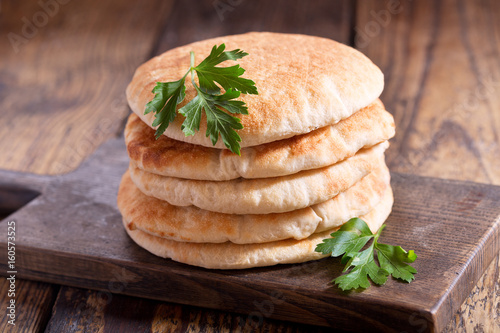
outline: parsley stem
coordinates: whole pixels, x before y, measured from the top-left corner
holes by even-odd
[[[378,240],[378,239],[380,236],[382,231],[385,227],[387,225],[383,224],[379,229],[375,235],[374,238],[373,244],[376,244]]]
[[[193,51],[190,51],[190,64],[191,78],[194,84],[194,75],[195,59],[195,55]]]

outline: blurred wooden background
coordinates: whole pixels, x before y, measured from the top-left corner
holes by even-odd
[[[444,178],[467,180],[500,185],[500,2],[492,0],[474,1],[457,0],[435,1],[346,1],[260,1],[238,0],[178,1],[58,0],[24,1],[0,0],[0,168],[43,174],[58,174],[72,171],[106,139],[121,135],[128,111],[124,91],[136,67],[146,60],[173,47],[215,36],[254,31],[292,32],[328,37],[356,47],[380,66],[386,77],[386,88],[381,98],[396,119],[397,133],[387,154],[390,170]],[[261,325],[256,325],[246,316],[140,299],[113,294],[110,300],[98,292],[28,281],[17,281],[18,316],[14,330],[7,324],[5,316],[0,317],[0,330],[8,332],[126,331],[155,332],[214,331],[303,332],[320,331],[324,329],[265,319]],[[500,263],[497,257],[447,327],[447,332],[500,332]],[[8,284],[0,278],[0,308],[6,308]],[[409,322],[409,330],[419,331],[419,323]]]

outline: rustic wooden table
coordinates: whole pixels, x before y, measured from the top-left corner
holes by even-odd
[[[123,92],[136,67],[149,58],[173,47],[209,37],[258,30],[301,33],[328,37],[356,47],[370,57],[385,72],[386,84],[382,99],[396,120],[397,133],[387,154],[387,161],[392,171],[500,185],[500,2],[492,0],[476,1],[313,1],[268,1],[222,0],[194,1],[144,1],[95,0],[89,1],[49,0],[26,2],[3,0],[0,4],[0,124],[0,168],[42,174],[60,174],[73,170],[105,140],[121,135],[128,110]],[[70,332],[74,331],[97,332],[151,332],[216,331],[301,332],[322,331],[326,329],[266,319],[258,326],[247,316],[44,283],[21,280],[17,282],[17,317],[15,329],[9,325],[5,315],[0,316],[0,330],[7,332]],[[497,256],[444,331],[450,332],[500,332],[500,262]],[[5,309],[8,301],[8,284],[5,278],[0,278],[0,308]]]

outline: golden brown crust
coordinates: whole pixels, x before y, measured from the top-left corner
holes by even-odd
[[[264,214],[290,211],[310,206],[327,200],[350,187],[373,170],[384,164],[384,153],[389,143],[385,141],[375,146],[360,151],[355,155],[336,164],[322,168],[302,171],[292,175],[268,178],[246,179],[235,179],[227,181],[215,181],[193,180],[162,176],[146,172],[138,168],[131,162],[129,170],[132,179],[136,186],[145,194],[168,202],[173,205],[182,206],[188,206],[192,205],[206,210],[230,214]]]
[[[241,147],[249,147],[309,132],[315,129],[336,123],[373,102],[383,90],[383,74],[370,60],[357,50],[337,42],[324,38],[301,35],[260,32],[254,32],[241,35],[225,36],[202,41],[176,48],[150,60],[139,67],[127,89],[127,99],[132,110],[150,126],[154,118],[153,112],[144,116],[145,104],[153,98],[152,90],[157,81],[166,82],[180,79],[190,66],[189,51],[195,51],[198,63],[209,54],[213,44],[226,43],[226,50],[240,48],[250,54],[237,62],[246,70],[244,77],[254,80],[259,91],[259,95],[243,95],[238,99],[245,102],[249,109],[249,115],[238,115],[245,128],[238,132],[242,139]],[[164,134],[176,140],[212,147],[212,143],[204,134],[206,130],[206,118],[202,118],[200,131],[197,135],[185,137],[180,128],[183,118],[179,114]],[[195,97],[195,93],[191,83],[186,80],[186,97],[180,107]],[[221,66],[235,65],[234,61],[226,61]],[[226,148],[220,139],[216,148]]]
[[[220,243],[192,243],[175,241],[153,236],[138,229],[132,230],[128,227],[128,222],[124,220],[123,223],[128,234],[137,244],[155,255],[166,258],[170,258],[176,261],[202,267],[214,269],[241,269],[253,267],[268,266],[279,264],[304,262],[321,258],[327,256],[314,251],[317,244],[321,242],[324,238],[328,238],[330,233],[334,232],[336,228],[314,234],[307,238],[301,240],[289,239],[265,243],[253,244],[235,244],[230,242]],[[393,202],[392,191],[389,186],[380,203],[369,213],[361,217],[368,225],[373,232],[377,231],[387,218],[390,213]]]
[[[218,243],[229,241],[239,244],[260,243],[290,238],[303,239],[314,233],[323,231],[340,225],[353,217],[363,215],[372,210],[380,201],[389,184],[389,172],[384,165],[368,175],[350,188],[331,199],[322,203],[291,212],[259,215],[255,214],[245,215],[225,214],[206,211],[193,206],[184,207],[171,205],[164,201],[144,195],[133,183],[128,172],[123,175],[118,194],[118,207],[124,219],[129,222],[129,228],[136,228],[152,235],[177,241]]]
[[[304,170],[314,169],[334,164],[353,155],[360,149],[369,147],[391,138],[395,134],[393,117],[386,110],[378,98],[375,102],[336,124],[318,129],[306,134],[298,135],[290,138],[252,147],[242,148],[241,157],[222,149],[210,148],[179,141],[163,136],[156,140],[152,129],[134,114],[130,116],[125,129],[125,139],[130,158],[138,168],[148,172],[171,177],[205,180],[228,180],[240,177],[247,178],[262,178],[288,175]]]

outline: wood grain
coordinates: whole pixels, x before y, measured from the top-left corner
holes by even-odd
[[[296,0],[260,1],[253,1],[241,0],[237,1],[219,0],[205,0],[201,1],[189,0],[175,2],[172,13],[167,22],[165,32],[160,36],[156,53],[162,53],[172,48],[192,42],[217,36],[230,35],[254,31],[269,31],[307,34],[326,37],[348,44],[351,37],[351,25],[353,13],[352,4],[347,0],[335,1],[321,0],[312,2]],[[177,29],[180,25],[184,29]],[[181,15],[188,12],[190,15]],[[222,9],[216,9],[222,5]]]
[[[397,133],[387,154],[391,170],[443,178],[468,180],[496,184],[500,184],[500,167],[498,169],[500,121],[500,26],[494,16],[500,12],[499,2],[485,2],[484,6],[475,5],[471,2],[450,0],[441,2],[423,1],[417,2],[403,1],[399,14],[390,15],[390,23],[383,28],[370,13],[388,11],[386,1],[364,2],[359,3],[356,25],[361,31],[369,31],[368,26],[379,26],[379,33],[374,35],[367,45],[360,38],[361,50],[380,66],[386,77],[386,87],[381,97],[387,107],[395,115]]]
[[[156,257],[139,247],[127,236],[121,224],[121,216],[116,207],[116,192],[122,175],[129,165],[123,139],[108,140],[75,172],[51,179],[32,175],[0,171],[0,179],[13,179],[28,186],[36,183],[41,184],[41,195],[9,218],[23,222],[23,232],[17,235],[18,277],[101,290],[105,293],[118,293],[247,314],[255,313],[258,318],[265,319],[269,318],[362,331],[368,329],[374,332],[424,331],[431,332],[443,329],[500,249],[500,188],[495,186],[399,174],[391,174],[395,200],[393,210],[387,222],[390,227],[384,231],[383,240],[390,244],[401,243],[418,253],[420,259],[414,264],[419,277],[409,285],[391,280],[382,288],[370,288],[361,293],[344,293],[328,284],[332,276],[337,276],[343,270],[339,260],[329,259],[300,264],[227,271],[209,270],[182,264]],[[0,259],[0,272],[7,270],[6,260]],[[6,250],[6,242],[0,239],[0,253]]]
[[[144,3],[113,0],[85,1],[59,1],[68,4],[60,5],[55,1],[46,1],[56,4],[52,9],[45,9],[37,2],[2,1],[0,31],[17,42],[12,42],[7,38],[0,38],[0,106],[5,123],[0,129],[0,168],[39,173],[59,174],[73,170],[101,143],[122,130],[123,120],[128,113],[124,91],[136,67],[150,56],[152,48],[172,2],[160,1],[148,1]]]
[[[127,296],[68,287],[62,287],[54,309],[54,313],[47,327],[46,332],[69,332],[77,330],[84,332],[150,332],[154,333],[193,332],[285,332],[291,333],[312,332],[327,332],[326,328],[316,328],[304,325],[265,319],[258,326],[256,320],[249,316],[233,314],[214,310],[201,309],[193,306],[185,306]]]
[[[154,312],[154,302],[136,298],[126,297],[109,293],[91,291],[66,287],[62,287],[53,310],[53,316],[48,324],[46,332],[71,332],[75,331],[82,332],[150,332],[149,326]]]
[[[395,117],[397,133],[387,154],[390,170],[444,178],[470,180],[487,183],[500,184],[500,170],[498,162],[500,157],[500,45],[500,25],[497,19],[500,9],[500,3],[496,1],[486,1],[478,2],[449,0],[440,2],[428,1],[401,1],[401,6],[391,13],[388,1],[357,2],[356,29],[362,31],[356,41],[358,48],[380,66],[386,77],[386,87],[381,98]],[[498,256],[446,329],[447,332],[492,332],[500,329],[500,315],[498,305],[500,301],[500,264]],[[383,15],[389,13],[386,20]]]
[[[13,287],[10,281],[4,277],[0,277],[0,308],[6,309],[11,299],[15,300],[16,321],[15,327],[8,322],[10,318],[5,315],[0,318],[0,330],[3,332],[43,332],[51,314],[51,308],[54,303],[59,286],[44,283],[15,279]],[[36,189],[28,190],[12,183],[8,186],[0,186],[0,220],[5,218],[31,201],[40,194]]]
[[[5,333],[10,332],[24,332],[29,333],[40,332],[44,332],[47,322],[51,316],[52,306],[54,303],[59,287],[57,286],[44,283],[22,280],[16,280],[15,286],[16,314],[15,327],[7,323],[9,319],[4,312],[0,319],[0,330]],[[5,311],[11,298],[8,294],[10,287],[10,282],[4,277],[0,277],[0,307]]]

